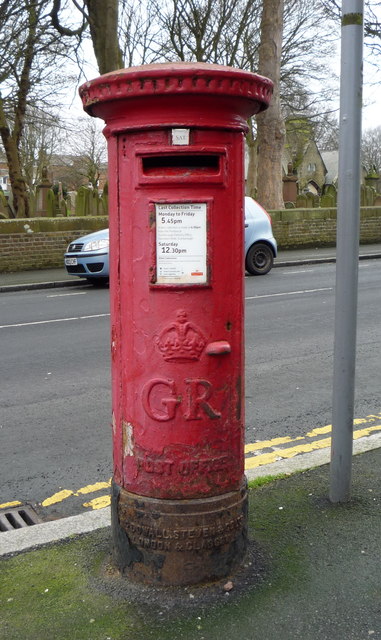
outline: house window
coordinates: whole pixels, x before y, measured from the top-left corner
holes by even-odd
[[[309,163],[307,167],[307,171],[310,173],[312,173],[316,171],[316,164],[314,163]]]

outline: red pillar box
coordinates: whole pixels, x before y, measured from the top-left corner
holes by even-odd
[[[115,554],[120,571],[139,581],[174,585],[191,584],[226,576],[244,557],[247,534],[247,494],[244,473],[243,370],[243,210],[244,178],[243,144],[247,118],[267,107],[272,93],[272,82],[252,73],[215,65],[186,63],[153,65],[112,72],[83,85],[80,90],[84,108],[90,115],[105,119],[109,153],[110,281],[112,336],[113,437],[114,465],[112,513]]]

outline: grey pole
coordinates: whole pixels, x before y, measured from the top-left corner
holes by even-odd
[[[337,241],[335,326],[333,391],[332,441],[330,475],[330,500],[335,503],[350,500],[352,462],[356,343],[359,236],[360,216],[360,155],[361,133],[363,23],[364,0],[343,0],[342,7],[340,108],[339,165],[338,184]]]

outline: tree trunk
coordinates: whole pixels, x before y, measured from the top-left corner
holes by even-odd
[[[6,156],[12,193],[12,202],[10,202],[10,207],[14,216],[20,218],[30,217],[30,203],[26,183],[22,171],[17,143],[8,126],[3,109],[2,103],[0,100],[0,135]]]
[[[257,199],[257,172],[258,168],[257,163],[258,158],[257,151],[257,140],[254,135],[252,124],[252,118],[250,118],[248,123],[249,127],[249,131],[246,137],[246,142],[248,153],[248,161],[246,181],[246,185],[245,194],[256,199]]]
[[[27,107],[27,101],[31,86],[31,72],[34,59],[36,55],[36,37],[38,20],[42,8],[31,4],[26,7],[27,15],[27,36],[24,47],[22,68],[18,80],[18,88],[16,93],[13,124],[13,131],[11,132],[4,109],[3,102],[0,97],[0,135],[7,159],[12,195],[11,209],[15,216],[19,218],[30,217],[30,204],[27,186],[23,173],[20,157],[20,146],[25,124],[25,118]]]
[[[90,32],[94,50],[97,61],[100,75],[123,67],[123,58],[118,41],[118,0],[86,0],[86,4],[89,20]]]
[[[284,4],[283,0],[264,0],[261,24],[261,40],[259,50],[258,72],[274,81],[274,94],[269,108],[257,116],[258,166],[258,184],[257,199],[266,209],[279,209],[284,207],[282,188],[282,156],[285,134],[285,129],[283,119],[281,115],[279,87],[280,81],[280,66],[283,26],[283,14]]]

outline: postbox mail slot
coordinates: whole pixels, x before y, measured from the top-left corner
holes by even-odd
[[[203,174],[210,173],[214,175],[220,172],[220,157],[217,155],[201,155],[187,154],[185,155],[176,154],[167,156],[155,156],[142,158],[143,164],[143,173],[146,175],[168,175],[168,173],[175,175],[182,175],[190,171]]]
[[[140,183],[144,183],[179,182],[188,182],[219,183],[223,182],[225,174],[225,158],[223,154],[217,153],[166,153],[155,155],[142,155],[140,158]]]

